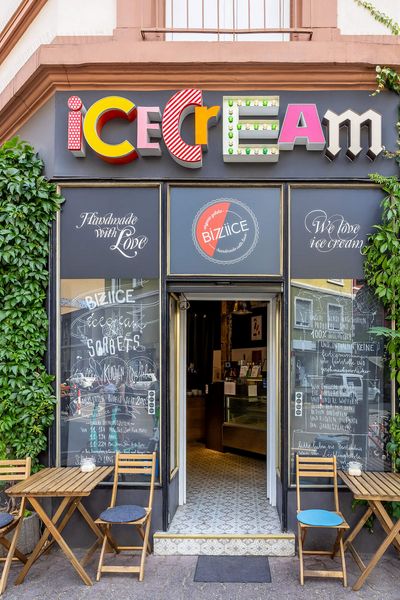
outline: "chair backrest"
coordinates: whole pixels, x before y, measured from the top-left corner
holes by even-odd
[[[145,454],[128,454],[117,452],[115,459],[114,481],[111,502],[111,507],[115,506],[117,495],[119,475],[123,474],[150,475],[150,482],[148,508],[151,510],[153,502],[156,465],[156,452]]]
[[[297,510],[301,511],[300,486],[300,478],[328,478],[333,479],[334,495],[335,509],[337,513],[339,510],[339,504],[337,480],[337,465],[336,456],[331,457],[301,456],[297,454],[296,457],[296,483],[297,505]]]
[[[31,473],[31,459],[32,458],[28,457],[24,459],[6,460],[0,460],[0,481],[14,481],[27,479]]]

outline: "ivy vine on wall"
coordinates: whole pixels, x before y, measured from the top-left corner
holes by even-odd
[[[387,195],[382,202],[382,212],[381,223],[374,227],[375,231],[369,238],[368,243],[364,249],[364,272],[367,283],[373,289],[386,311],[386,318],[393,322],[394,328],[374,327],[371,332],[387,337],[386,347],[390,360],[391,376],[398,385],[398,391],[400,395],[400,183],[396,177],[384,177],[378,174],[371,174],[370,179],[381,186]]]
[[[400,35],[400,25],[387,15],[376,8],[372,3],[365,0],[354,0],[357,5],[366,9],[376,21],[382,24],[394,35]]]
[[[16,137],[0,146],[0,459],[32,457],[34,466],[38,467],[38,455],[47,448],[47,433],[53,419],[55,400],[51,384],[53,379],[46,371],[44,364],[48,331],[48,324],[45,302],[48,283],[49,230],[62,201],[55,185],[47,181],[43,174],[43,163],[29,144]]]
[[[387,341],[386,347],[390,360],[391,376],[397,386],[398,399],[400,400],[400,182],[397,176],[387,177],[376,173],[370,175],[370,179],[381,186],[382,190],[387,194],[382,203],[382,217],[380,225],[375,226],[375,231],[369,238],[367,246],[364,248],[365,260],[364,266],[366,281],[381,301],[387,312],[387,318],[392,321],[392,328],[373,328],[375,333],[386,337]],[[386,88],[400,96],[400,76],[394,68],[377,66],[376,71],[377,88],[373,95],[379,93]],[[396,414],[391,420],[389,427],[390,438],[386,449],[392,460],[393,470],[400,472],[400,415]],[[400,25],[387,15],[381,12],[370,2],[363,0],[354,0],[357,5],[366,9],[375,20],[383,25],[394,35],[400,35]],[[385,150],[385,157],[393,159],[400,166],[400,106],[396,125],[397,133],[397,147],[393,152]],[[400,519],[400,503],[392,503],[392,512]]]

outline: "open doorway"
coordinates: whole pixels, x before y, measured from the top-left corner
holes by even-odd
[[[280,524],[276,508],[276,476],[278,413],[279,333],[279,296],[267,294],[256,299],[238,294],[226,294],[217,298],[210,294],[188,294],[177,297],[178,326],[170,340],[170,353],[176,384],[170,386],[177,400],[177,421],[175,430],[179,468],[179,505],[170,525],[169,532],[183,534],[240,534],[275,533],[280,531]]]

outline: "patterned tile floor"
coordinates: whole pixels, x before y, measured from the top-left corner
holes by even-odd
[[[276,508],[269,506],[266,491],[266,466],[264,460],[228,453],[221,453],[207,449],[200,445],[189,445],[187,456],[187,504],[179,507],[167,533],[240,534],[281,533],[280,523]]]

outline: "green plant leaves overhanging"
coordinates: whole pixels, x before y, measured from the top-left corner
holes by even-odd
[[[53,377],[46,372],[44,360],[47,345],[48,323],[45,304],[48,282],[49,230],[62,201],[55,185],[47,181],[43,174],[43,163],[29,144],[16,137],[0,146],[0,459],[31,457],[37,469],[39,454],[47,448],[47,431],[53,420],[55,400],[52,387]]]

